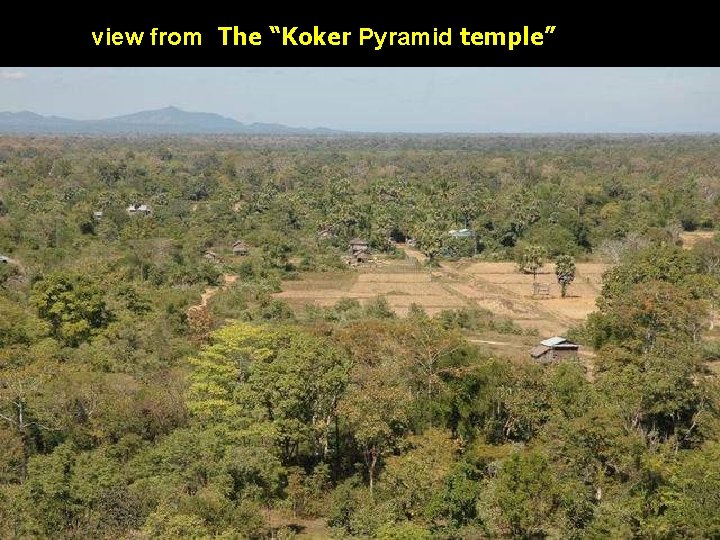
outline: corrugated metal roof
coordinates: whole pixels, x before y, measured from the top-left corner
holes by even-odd
[[[448,234],[453,237],[458,238],[472,237],[474,233],[473,232],[473,231],[466,228],[462,229],[452,229],[448,231]]]
[[[556,336],[541,341],[540,343],[545,346],[550,347],[562,344],[568,341],[567,339],[563,337]]]
[[[541,356],[547,352],[550,348],[546,346],[541,345],[535,347],[531,349],[530,353],[532,358],[537,358]]]

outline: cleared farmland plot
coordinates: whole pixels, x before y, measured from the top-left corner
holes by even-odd
[[[332,274],[309,274],[303,280],[283,283],[283,291],[275,296],[283,299],[295,307],[310,304],[325,306],[334,305],[339,299],[348,298],[357,299],[361,304],[378,296],[384,296],[388,301],[392,309],[399,315],[405,315],[412,303],[419,305],[431,315],[446,309],[454,309],[468,304],[464,300],[451,292],[427,272],[396,272],[383,270],[382,272],[361,270],[352,273]]]
[[[535,328],[542,334],[559,334],[582,320],[595,309],[595,299],[600,289],[602,275],[608,266],[598,263],[578,263],[576,279],[568,290],[568,297],[562,299],[552,265],[547,265],[536,278],[538,282],[548,284],[550,295],[546,297],[533,297],[532,276],[518,273],[514,263],[475,263],[461,262],[445,264],[431,273],[426,270],[411,272],[402,264],[362,268],[352,272],[305,275],[303,280],[283,283],[283,292],[276,294],[296,308],[308,304],[330,306],[344,298],[353,298],[362,303],[378,296],[384,296],[394,311],[401,316],[406,314],[411,304],[415,303],[432,315],[444,310],[474,305],[489,310],[501,317],[511,319],[524,328]]]
[[[533,276],[517,272],[515,263],[460,263],[453,265],[445,265],[449,277],[455,279],[458,283],[448,283],[453,289],[471,299],[481,307],[488,309],[501,316],[510,318],[523,327],[537,329],[544,334],[563,333],[568,327],[581,321],[595,309],[595,299],[600,290],[603,272],[607,269],[606,265],[599,263],[578,263],[575,281],[569,286],[567,298],[561,298],[560,291],[552,265],[547,265],[537,276],[537,282],[547,284],[550,292],[549,296],[533,296]]]

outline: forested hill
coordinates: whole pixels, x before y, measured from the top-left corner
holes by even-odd
[[[720,531],[720,388],[718,384],[720,280],[720,141],[717,137],[301,136],[147,137],[0,137],[0,497],[0,538],[123,539],[358,538],[362,539],[585,538],[718,538]],[[480,265],[504,266],[503,285],[522,284],[513,299],[529,306],[530,284],[544,263],[550,269],[541,278],[563,284],[563,292],[535,302],[565,307],[580,285],[598,297],[592,314],[559,332],[580,344],[583,356],[545,365],[530,358],[530,349],[546,336],[505,317],[511,302],[472,270]],[[453,309],[425,310],[413,300],[417,289],[448,290],[446,278],[457,269]],[[348,294],[377,284],[382,265],[400,267],[379,297]],[[575,274],[576,263],[606,268],[601,284]],[[367,248],[375,262],[350,263],[350,241]],[[303,289],[325,301],[302,306],[292,294]],[[470,289],[486,292],[494,311],[475,304]],[[386,298],[402,299],[402,314]]]

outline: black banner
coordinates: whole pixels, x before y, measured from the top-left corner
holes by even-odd
[[[255,14],[246,14],[241,9],[198,4],[192,11],[164,9],[151,13],[121,6],[105,12],[73,13],[71,8],[39,8],[2,20],[0,39],[5,64],[36,66],[476,66],[704,66],[717,64],[715,22],[697,13],[670,13],[630,14],[598,3],[583,5],[582,12],[536,8],[529,12],[520,7],[500,13],[481,6],[469,12],[450,6],[423,13],[404,7],[409,13],[392,16],[359,4],[341,14],[324,11],[288,13],[280,6],[257,10]]]

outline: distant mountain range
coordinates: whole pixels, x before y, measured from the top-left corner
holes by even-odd
[[[262,123],[245,124],[214,113],[190,112],[171,106],[160,109],[145,111],[99,120],[76,120],[53,116],[44,116],[26,111],[16,113],[8,112],[0,112],[0,134],[157,134],[329,134],[341,132],[326,128],[316,128],[290,127],[282,124]]]

